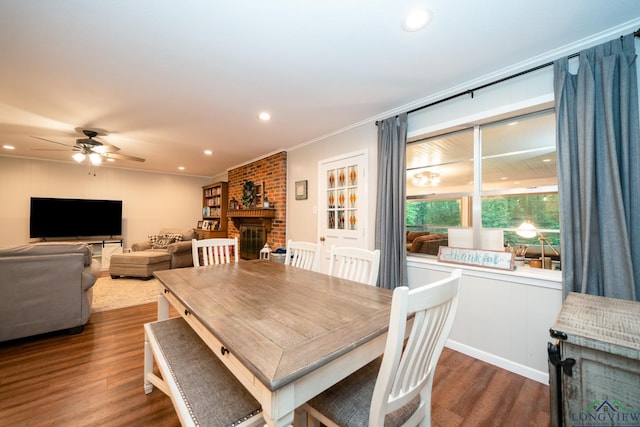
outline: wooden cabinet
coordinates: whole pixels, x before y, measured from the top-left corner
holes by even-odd
[[[550,332],[552,337],[558,339],[557,344],[548,343],[550,369],[551,426],[590,425],[625,426],[636,425],[640,415],[640,302],[616,299],[576,293],[569,293]]]
[[[227,217],[228,195],[228,182],[217,182],[203,187],[203,208],[202,212],[203,226],[197,230],[198,239],[227,237]]]

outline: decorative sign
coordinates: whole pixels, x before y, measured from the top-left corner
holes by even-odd
[[[506,270],[514,270],[514,256],[513,252],[481,250],[440,246],[438,254],[438,261],[484,267]]]

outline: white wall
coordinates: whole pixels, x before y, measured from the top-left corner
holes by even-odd
[[[317,242],[318,175],[318,161],[361,150],[368,150],[369,161],[366,176],[368,187],[370,209],[368,219],[370,236],[373,236],[374,230],[377,176],[377,127],[371,122],[323,139],[317,142],[288,150],[287,175],[287,239]],[[294,183],[301,180],[308,180],[308,198],[304,200],[295,200]],[[374,239],[370,237],[370,246],[374,245]]]
[[[455,99],[414,113],[409,116],[408,131],[408,139],[459,128],[468,128],[488,121],[495,121],[507,116],[525,113],[536,109],[553,107],[553,70],[551,66],[475,92],[473,98],[468,94]]]
[[[458,312],[447,345],[453,349],[542,383],[548,384],[547,342],[553,341],[548,332],[554,323],[562,304],[561,276],[559,272],[526,268],[514,271],[500,271],[462,266],[463,274],[460,288]],[[446,277],[453,269],[462,267],[411,256],[408,263],[409,287],[416,287]]]
[[[123,225],[124,247],[128,248],[132,243],[146,239],[147,235],[157,232],[160,228],[173,227],[188,229],[195,227],[202,211],[202,186],[212,182],[209,178],[164,174],[113,168],[103,166],[91,168],[87,165],[80,165],[72,163],[44,161],[0,156],[0,198],[2,205],[0,212],[0,245],[24,244],[29,241],[29,221],[30,197],[88,198],[93,199],[110,199],[123,201]]]

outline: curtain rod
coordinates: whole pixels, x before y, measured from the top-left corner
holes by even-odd
[[[554,61],[552,61],[541,65],[528,69],[506,77],[481,85],[474,88],[463,91],[447,97],[413,109],[408,111],[407,110],[407,115],[448,101],[468,94],[473,98],[474,96],[474,92],[509,80],[553,65]],[[635,38],[640,38],[640,28],[633,33]],[[579,56],[579,52],[567,56],[569,58]],[[375,123],[376,127],[380,121],[376,121]],[[619,38],[622,39],[623,35]]]

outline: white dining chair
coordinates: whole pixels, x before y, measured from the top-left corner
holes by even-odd
[[[407,287],[397,287],[393,294],[388,334],[383,357],[378,358],[306,403],[297,414],[304,418],[306,413],[311,424],[317,426],[320,422],[327,426],[340,426],[345,427],[366,425],[370,427],[431,425],[431,394],[435,368],[453,324],[457,308],[461,270],[456,269],[446,278],[411,290]],[[409,314],[414,314],[408,337],[405,345],[407,322]]]
[[[329,264],[329,270],[328,274],[334,276],[359,282],[374,286],[377,284],[380,261],[380,251],[377,249],[372,251],[360,248],[346,247],[332,247]]]
[[[309,270],[315,271],[319,271],[320,262],[321,248],[319,243],[315,243],[289,240],[288,239],[284,264]]]
[[[225,264],[233,262],[238,262],[239,255],[238,250],[238,239],[237,238],[216,238],[199,240],[195,239],[192,240],[192,254],[194,267],[204,266],[218,264]]]

